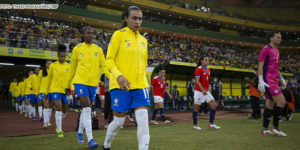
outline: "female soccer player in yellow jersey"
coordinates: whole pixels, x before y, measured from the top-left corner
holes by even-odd
[[[27,118],[27,117],[31,118],[32,112],[31,114],[31,109],[30,100],[32,97],[32,87],[30,85],[30,77],[33,73],[33,72],[31,69],[28,73],[28,78],[25,79],[24,84],[24,91],[25,107],[26,111],[25,114],[25,118]]]
[[[19,82],[20,97],[20,102],[19,106],[20,114],[21,114],[25,111],[24,106],[25,108],[24,93],[24,89],[25,83],[24,83],[26,78],[24,77],[23,77],[21,82]]]
[[[43,127],[46,128],[49,126],[51,126],[50,121],[51,116],[52,112],[52,109],[51,109],[48,97],[45,97],[47,90],[47,86],[48,73],[50,65],[53,62],[49,60],[50,61],[47,61],[44,68],[40,71],[38,76],[39,84],[39,93],[38,97],[39,101],[42,101],[43,103],[44,108],[43,111],[44,123]],[[40,110],[40,105],[39,108]]]
[[[35,122],[36,118],[36,110],[35,106],[37,102],[39,106],[39,108],[38,108],[40,113],[39,114],[39,118],[41,122],[43,120],[42,115],[42,102],[38,100],[37,96],[38,94],[38,85],[39,87],[38,75],[40,71],[40,68],[35,68],[34,72],[31,76],[30,74],[29,81],[31,82],[28,82],[31,89],[32,89],[32,93],[30,95],[32,96],[30,96],[31,112],[33,115],[33,119]]]
[[[106,64],[104,55],[102,49],[92,42],[95,37],[94,29],[90,27],[84,27],[83,34],[84,42],[74,47],[71,59],[70,66],[71,64],[70,72],[68,80],[68,87],[69,89],[72,80],[75,87],[75,91],[78,96],[83,108],[81,113],[78,132],[76,135],[79,143],[84,143],[83,134],[83,129],[85,129],[88,141],[88,144],[91,149],[98,147],[98,143],[95,142],[92,135],[91,114],[91,103],[95,102],[96,92],[96,86],[98,85],[100,77],[100,66],[105,74],[108,74],[108,70]]]
[[[66,51],[65,53],[66,47],[63,45],[59,45],[58,54],[58,61],[55,62],[50,65],[48,73],[48,76],[46,88],[47,89],[45,93],[48,93],[50,101],[53,101],[54,104],[56,109],[55,115],[56,123],[56,127],[57,137],[61,138],[64,137],[62,130],[62,126],[63,112],[63,105],[68,105],[69,101],[67,100],[65,91],[68,73],[69,73],[69,66],[70,66],[66,61]],[[47,96],[48,95],[44,96],[47,97]]]
[[[137,131],[138,144],[139,150],[148,150],[150,140],[148,122],[148,113],[147,108],[151,105],[148,92],[149,85],[146,78],[146,72],[148,56],[148,46],[147,39],[140,34],[139,32],[141,25],[143,16],[139,7],[131,6],[126,9],[122,15],[123,22],[122,29],[115,31],[110,42],[106,59],[111,74],[109,83],[110,87],[111,102],[111,106],[113,110],[114,118],[108,127],[103,147],[104,150],[110,149],[112,140],[125,121],[125,114],[131,109],[135,109],[136,121],[138,126]]]

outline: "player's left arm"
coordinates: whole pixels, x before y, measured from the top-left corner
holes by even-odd
[[[211,84],[209,84],[209,91],[211,94]]]

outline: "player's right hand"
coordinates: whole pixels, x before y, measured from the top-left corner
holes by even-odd
[[[130,87],[130,84],[128,80],[122,75],[120,75],[119,77],[118,75],[117,81],[119,85],[122,90],[129,91]]]
[[[71,90],[69,88],[65,88],[65,94],[68,95],[71,93],[69,91]]]
[[[260,74],[259,78],[258,89],[258,90],[263,93],[265,92],[265,87],[269,88],[270,86],[264,82],[263,78]]]
[[[205,95],[207,95],[207,91],[204,90],[203,93]]]

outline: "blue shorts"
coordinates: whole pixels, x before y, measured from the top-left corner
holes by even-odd
[[[74,84],[76,94],[79,96],[89,96],[91,102],[95,101],[96,95],[96,91],[97,87],[89,86],[81,84]]]
[[[44,97],[45,99],[45,93],[40,93],[38,96],[38,101],[42,101],[43,99]]]
[[[21,102],[21,96],[19,96],[15,98],[17,99],[15,100],[19,100],[17,101]]]
[[[111,98],[111,108],[115,111],[121,113],[129,111],[129,109],[134,109],[138,107],[147,106],[151,106],[148,90],[145,88],[146,89],[142,89],[132,90],[128,92],[120,89],[111,90],[110,94]]]
[[[62,102],[62,104],[69,104],[69,100],[67,98],[65,94],[59,93],[49,93],[49,98],[51,101],[54,100],[61,100]]]
[[[35,94],[30,94],[28,95],[30,103],[34,103],[37,102],[37,99]]]

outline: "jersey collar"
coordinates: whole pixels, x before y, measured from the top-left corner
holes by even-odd
[[[208,71],[207,68],[201,65],[201,67],[205,69],[205,70],[208,75]]]

